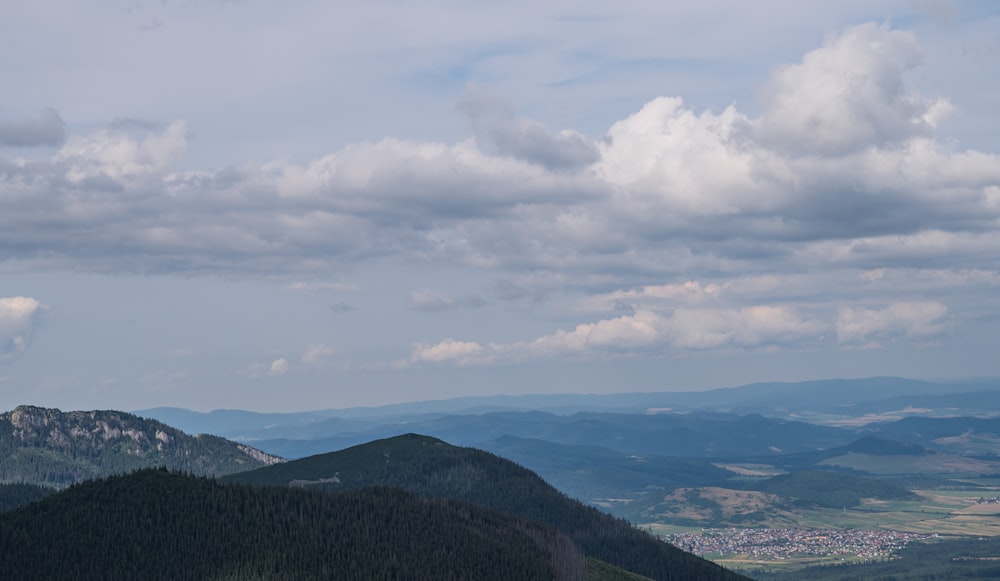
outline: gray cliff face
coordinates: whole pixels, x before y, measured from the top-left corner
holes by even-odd
[[[166,426],[159,427],[142,425],[150,423],[129,414],[111,411],[62,412],[58,410],[26,406],[21,406],[0,417],[8,416],[12,427],[12,436],[24,445],[58,448],[70,447],[99,449],[111,443],[123,443],[135,453],[140,453],[146,447],[156,441],[156,448],[163,451],[163,445],[176,439],[169,434],[178,431]],[[156,429],[152,439],[147,432],[150,428]],[[128,446],[129,441],[134,445]]]
[[[32,406],[20,406],[12,411],[0,414],[0,482],[25,482],[60,487],[87,479],[135,470],[140,468],[162,466],[199,475],[218,476],[282,462],[282,459],[247,446],[209,435],[192,436],[157,421],[143,418],[125,412],[106,410],[63,412],[59,410]]]

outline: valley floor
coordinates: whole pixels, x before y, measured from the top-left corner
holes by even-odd
[[[774,511],[744,527],[664,521],[642,525],[647,529],[680,547],[732,569],[746,571],[792,572],[806,567],[884,562],[893,559],[904,548],[922,543],[934,543],[947,539],[1000,538],[1000,479],[979,477],[951,481],[968,483],[968,487],[915,491],[917,499],[902,501],[883,501],[867,500],[857,507],[835,508],[814,507],[791,511]]]

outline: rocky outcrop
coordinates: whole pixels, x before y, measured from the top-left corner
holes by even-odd
[[[74,411],[69,412],[33,406],[21,406],[0,415],[0,482],[23,482],[61,487],[87,479],[135,470],[141,468],[162,466],[199,475],[222,475],[274,464],[284,460],[248,446],[210,435],[192,436],[157,421],[114,410]]]

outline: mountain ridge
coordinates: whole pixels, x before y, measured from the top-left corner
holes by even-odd
[[[776,399],[783,405],[789,404],[788,398],[807,393],[811,396],[819,395],[826,401],[852,404],[909,395],[928,395],[967,392],[995,391],[1000,385],[1000,378],[989,377],[942,380],[919,380],[895,376],[875,376],[860,378],[833,378],[791,382],[757,382],[743,385],[699,390],[632,392],[605,394],[584,394],[568,393],[474,396],[396,403],[381,405],[277,413],[252,411],[229,408],[201,412],[179,407],[161,407],[132,411],[138,415],[177,412],[221,418],[226,415],[236,418],[240,413],[252,416],[266,416],[271,421],[292,418],[301,421],[334,417],[349,419],[419,415],[423,414],[482,413],[531,409],[541,411],[572,413],[597,410],[629,413],[644,412],[661,407],[674,405],[684,409],[719,408],[746,400]]]
[[[113,410],[68,411],[22,404],[9,412],[0,413],[0,482],[37,484],[60,488],[86,480],[142,468],[159,466],[187,471],[197,475],[220,475],[281,462],[282,458],[261,451],[248,445],[209,435],[192,436],[178,429],[155,420]]]

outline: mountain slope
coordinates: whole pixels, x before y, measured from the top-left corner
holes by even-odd
[[[259,485],[288,486],[335,491],[356,489],[375,484],[401,487],[424,497],[458,499],[516,516],[551,525],[570,536],[585,554],[634,573],[661,580],[738,579],[743,578],[707,561],[662,542],[622,521],[564,496],[529,470],[484,451],[457,447],[427,436],[408,434],[372,442],[337,452],[319,455],[225,477],[221,481]]]
[[[592,504],[597,504],[609,498],[632,498],[647,492],[652,488],[667,490],[685,486],[721,485],[734,477],[734,472],[716,466],[708,459],[634,455],[595,446],[569,446],[541,440],[520,439],[510,435],[481,444],[481,448],[512,460],[532,470],[561,491]]]
[[[553,529],[456,501],[423,499],[400,490],[380,487],[330,494],[284,488],[223,485],[207,479],[156,470],[149,470],[85,483],[0,516],[0,566],[4,579],[150,579],[308,580],[313,579],[467,579],[584,580],[587,565],[570,540]]]
[[[282,460],[250,447],[213,436],[192,436],[154,420],[149,420],[120,411],[75,411],[69,412],[30,406],[21,406],[11,411],[0,414],[0,482],[16,482],[62,487],[85,480],[148,467],[163,466],[202,475],[221,475],[277,463]]]

